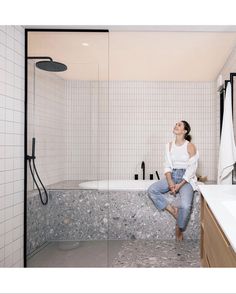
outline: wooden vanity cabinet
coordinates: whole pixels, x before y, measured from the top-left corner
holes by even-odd
[[[230,244],[227,238],[221,228],[203,196],[201,194],[201,263],[202,267],[236,267],[236,254]]]

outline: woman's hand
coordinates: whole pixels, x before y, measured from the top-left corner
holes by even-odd
[[[169,185],[170,194],[174,196],[175,196],[176,193],[175,188],[175,183],[173,182],[172,181]]]
[[[172,178],[171,173],[172,172],[168,172],[165,174],[167,181],[170,192],[170,194],[176,195],[175,194],[175,184]]]
[[[179,183],[174,185],[174,189],[176,193],[180,190],[180,188],[188,181],[185,181],[184,179]]]
[[[175,184],[174,189],[176,193],[179,191],[182,186],[180,183],[179,184]]]
[[[171,188],[170,189],[170,194],[174,196],[176,196],[176,192],[174,187],[173,187]]]

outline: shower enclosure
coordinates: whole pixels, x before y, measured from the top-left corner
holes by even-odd
[[[108,45],[108,31],[41,31],[29,30],[26,37],[28,42],[27,51],[27,131],[26,166],[27,176],[25,201],[27,214],[25,220],[25,265],[31,266],[29,262],[44,246],[51,246],[57,250],[70,250],[84,246],[81,242],[102,240],[103,266],[108,266],[108,221],[109,199],[108,189],[103,192],[102,199],[98,200],[97,189],[86,191],[78,187],[81,182],[108,179]],[[65,64],[64,71],[59,72],[49,64],[49,69],[45,56],[58,61],[54,66]],[[46,46],[40,45],[40,37],[42,33]],[[57,266],[63,266],[60,262]]]

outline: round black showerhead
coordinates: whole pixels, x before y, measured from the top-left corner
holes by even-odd
[[[36,65],[39,69],[48,71],[53,72],[60,72],[65,71],[67,70],[67,66],[64,64],[51,60],[47,61],[42,61],[36,62]]]

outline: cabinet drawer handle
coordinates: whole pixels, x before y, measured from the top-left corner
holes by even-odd
[[[207,203],[206,202],[206,207],[209,214],[214,223],[218,230],[220,234],[222,239],[223,239],[224,242],[227,247],[231,247],[230,243],[229,242],[226,238],[222,232],[220,227],[216,221],[214,216],[209,207]]]

